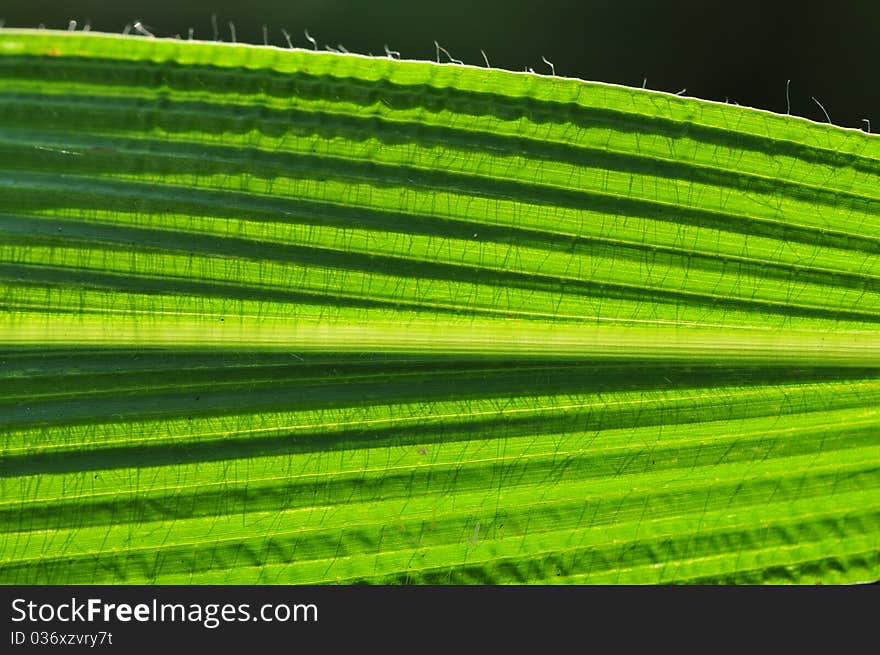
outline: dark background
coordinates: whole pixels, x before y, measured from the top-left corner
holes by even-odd
[[[186,35],[191,26],[197,38],[213,38],[211,15],[216,13],[222,41],[230,40],[229,20],[234,22],[239,41],[262,42],[262,24],[269,27],[270,44],[284,45],[281,27],[291,32],[296,46],[310,47],[302,32],[306,27],[322,46],[342,44],[351,51],[383,55],[386,42],[406,58],[434,59],[436,39],[458,59],[483,66],[481,47],[493,65],[518,71],[530,66],[539,72],[550,72],[541,55],[554,62],[557,74],[641,87],[647,77],[647,87],[707,99],[732,102],[784,113],[786,109],[786,81],[790,79],[791,113],[824,122],[824,114],[811,97],[818,98],[838,126],[863,127],[862,118],[873,119],[875,131],[880,131],[880,83],[875,72],[880,61],[880,0],[805,0],[801,2],[684,0],[203,0],[0,0],[0,16],[7,26],[66,28],[71,18],[96,30],[118,32],[138,19],[158,36]]]

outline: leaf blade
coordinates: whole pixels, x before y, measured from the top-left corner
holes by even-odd
[[[8,30],[0,33],[0,435],[0,582],[474,583],[865,582],[880,572],[880,416],[880,283],[880,138],[784,116],[610,85],[445,65],[208,43]]]

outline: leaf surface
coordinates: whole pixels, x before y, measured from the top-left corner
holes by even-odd
[[[48,31],[2,30],[0,34],[0,582],[8,584],[131,583],[826,583],[874,581],[880,571],[880,138],[762,111],[605,84],[471,67],[266,47]]]

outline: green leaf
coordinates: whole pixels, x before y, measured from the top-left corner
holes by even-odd
[[[255,46],[46,31],[0,31],[0,583],[830,583],[877,581],[880,570],[880,138],[762,111],[607,84],[462,66]]]

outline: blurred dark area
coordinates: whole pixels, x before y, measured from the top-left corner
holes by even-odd
[[[542,57],[554,63],[556,74],[667,91],[710,100],[727,101],[782,113],[787,112],[786,85],[790,79],[790,113],[825,122],[826,117],[814,98],[822,104],[836,125],[864,128],[867,117],[880,132],[880,90],[875,70],[880,61],[880,2],[809,0],[794,2],[658,0],[417,0],[220,0],[187,2],[183,0],[2,0],[0,17],[8,27],[38,27],[66,29],[71,20],[97,31],[118,32],[138,21],[158,37],[185,36],[192,27],[196,38],[214,39],[211,15],[216,15],[219,40],[231,41],[230,20],[239,41],[262,43],[265,24],[271,45],[285,46],[282,28],[288,30],[296,47],[312,47],[302,32],[307,28],[321,48],[342,46],[350,51],[384,56],[386,44],[406,58],[434,59],[436,39],[456,59],[483,66],[482,48],[494,67],[550,73]]]

